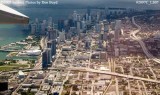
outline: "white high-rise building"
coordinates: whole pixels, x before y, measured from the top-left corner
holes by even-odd
[[[85,30],[86,26],[86,22],[84,21],[82,21],[82,29]]]
[[[61,32],[59,32],[59,40],[61,41],[65,41],[65,31],[64,30]]]
[[[116,20],[115,27],[115,41],[119,42],[119,38],[121,30],[121,20]]]

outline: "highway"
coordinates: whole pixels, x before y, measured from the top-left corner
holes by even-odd
[[[141,27],[137,24],[136,25],[135,18],[136,17],[138,16],[134,16],[133,18],[132,16],[132,22],[138,29],[134,31],[132,31],[130,35],[131,35],[132,39],[136,40],[137,41],[138,41],[142,48],[144,53],[145,53],[147,57],[158,63],[160,63],[160,59],[159,59],[155,57],[151,54],[149,52],[145,45],[145,44],[138,35],[137,37],[136,34],[141,31]]]
[[[113,72],[105,71],[98,70],[86,68],[80,67],[73,67],[65,68],[67,67],[64,67],[60,68],[49,68],[44,70],[53,70],[57,71],[57,70],[72,71],[86,72],[95,73],[102,74],[114,76],[119,77],[130,79],[140,80],[143,81],[156,83],[160,84],[160,81],[156,80],[150,79],[139,77],[134,76],[130,75],[121,74]],[[24,72],[35,71],[40,71],[43,69],[29,69],[25,70],[21,70]],[[8,72],[4,72],[5,74],[10,73],[16,73],[19,71],[12,71]]]

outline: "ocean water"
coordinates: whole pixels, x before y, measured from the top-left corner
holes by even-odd
[[[53,22],[57,23],[57,20],[60,19],[67,19],[73,12],[75,10],[80,13],[83,13],[87,10],[85,9],[62,9],[46,8],[17,8],[16,10],[21,12],[26,15],[30,17],[30,21],[32,22],[36,19],[34,18],[39,18],[39,20],[47,20],[49,16],[50,17],[53,17]],[[28,33],[23,32],[22,29],[23,29],[23,25],[17,25],[11,24],[13,25],[0,25],[0,46],[1,46],[14,42],[19,41],[25,39],[28,35]],[[0,52],[0,60],[4,60],[5,59],[7,54],[9,53],[6,52]]]

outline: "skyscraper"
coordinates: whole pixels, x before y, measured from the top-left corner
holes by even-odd
[[[58,20],[58,30],[61,31],[65,28],[64,25],[65,27],[64,23],[64,20]]]
[[[52,23],[53,25],[53,21],[52,17],[49,17],[48,20],[48,26],[53,27],[53,26]]]
[[[37,31],[37,25],[35,24],[31,24],[31,34],[35,34]]]
[[[76,11],[74,11],[73,14],[73,20],[76,21],[77,21],[78,15]]]
[[[47,68],[50,63],[51,65],[51,59],[52,61],[51,57],[52,59],[51,53],[51,49],[49,48],[48,48],[44,49],[44,51],[42,53],[42,68]]]
[[[77,21],[77,27],[78,35],[80,32],[81,26],[81,22],[79,21]]]
[[[61,31],[63,32],[59,32],[59,40],[61,41],[65,41],[65,31]]]
[[[48,27],[48,40],[52,40],[57,38],[57,30],[53,29],[52,27]]]
[[[115,41],[119,42],[119,37],[121,30],[121,20],[116,20],[115,25]]]
[[[56,40],[52,40],[52,46],[51,51],[52,49],[51,54],[52,56],[56,54]]]
[[[47,68],[49,63],[48,62],[48,61],[47,58],[48,60],[47,56],[48,58],[47,50],[44,50],[42,53],[42,68]]]

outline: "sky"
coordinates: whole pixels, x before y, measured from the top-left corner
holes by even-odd
[[[133,8],[144,8],[144,9],[146,8],[151,9],[149,8],[154,9],[160,9],[160,0],[0,0],[1,1],[6,1],[4,2],[9,1],[15,2],[24,1],[35,1],[33,2],[38,1],[58,1],[58,4],[61,5],[68,5],[66,4],[71,5],[76,5],[91,6],[106,7],[118,7]],[[150,2],[151,1],[155,1],[159,3],[155,4],[139,4],[135,3],[138,1],[146,1]],[[25,6],[22,4],[16,4],[16,6]]]

